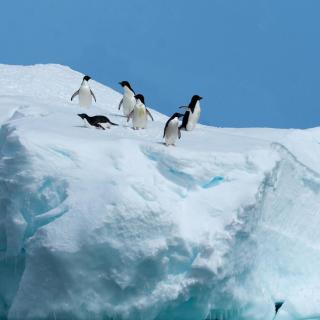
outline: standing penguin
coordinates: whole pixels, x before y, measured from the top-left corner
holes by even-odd
[[[72,101],[75,96],[79,95],[79,103],[81,107],[90,107],[92,103],[92,96],[94,99],[96,103],[96,98],[89,85],[88,82],[91,78],[87,75],[83,77],[83,80],[79,89],[72,95],[71,100]]]
[[[153,122],[154,120],[149,110],[145,107],[144,97],[142,94],[138,94],[134,96],[136,100],[136,102],[134,108],[130,113],[127,119],[127,123],[132,117],[133,129],[143,129],[147,127],[148,114],[152,120]]]
[[[179,126],[179,118],[185,116],[182,114],[178,113],[174,113],[166,123],[164,130],[163,138],[165,138],[165,143],[167,146],[170,145],[175,145],[176,140],[181,138],[181,134]]]
[[[183,120],[180,129],[184,129],[188,131],[192,131],[195,127],[199,119],[201,111],[200,105],[199,101],[203,98],[198,95],[194,95],[191,100],[188,106],[183,106],[179,108],[187,108],[187,111],[185,112]]]
[[[124,92],[123,97],[120,102],[118,109],[120,110],[122,104],[123,106],[123,115],[127,117],[131,112],[134,108],[136,101],[135,97],[135,93],[133,89],[131,87],[128,81],[122,81],[118,83],[124,88]]]

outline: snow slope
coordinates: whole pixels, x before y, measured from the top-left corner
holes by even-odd
[[[274,302],[286,301],[275,319],[320,319],[320,162],[320,130],[228,129],[198,126],[194,132],[184,132],[176,148],[161,144],[165,116],[152,110],[155,120],[146,130],[133,131],[117,110],[120,94],[94,81],[90,83],[97,98],[97,104],[87,112],[91,114],[104,114],[121,126],[104,131],[86,128],[76,114],[84,111],[70,97],[80,84],[82,75],[66,67],[57,65],[15,66],[0,65],[0,319],[202,319],[274,319]]]

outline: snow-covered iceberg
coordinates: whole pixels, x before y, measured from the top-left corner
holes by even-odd
[[[98,103],[87,112],[91,114],[104,114],[121,126],[105,131],[85,128],[77,113],[83,110],[69,98],[81,81],[82,75],[66,67],[57,65],[15,66],[0,65],[0,319],[143,319],[147,320],[190,319],[251,319],[272,320],[275,315],[275,302],[284,301],[275,319],[320,319],[320,129],[298,130],[252,129],[223,129],[199,125],[194,132],[184,132],[176,148],[161,145],[163,129],[167,117],[153,110],[155,121],[145,130],[133,131],[117,110],[120,94],[94,81],[91,84]]]

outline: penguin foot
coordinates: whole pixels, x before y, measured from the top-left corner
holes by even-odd
[[[105,128],[99,124],[98,124],[94,126],[98,129],[106,130],[105,129]]]

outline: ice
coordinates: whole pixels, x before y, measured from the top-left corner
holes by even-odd
[[[145,130],[134,131],[117,110],[122,95],[92,80],[91,87],[97,98],[97,103],[86,112],[90,115],[104,114],[120,126],[104,131],[85,127],[77,114],[83,111],[76,102],[70,102],[71,95],[78,87],[83,75],[61,65],[10,66],[0,64],[0,319],[184,319],[251,319],[272,320],[275,315],[275,303],[284,301],[275,319],[320,319],[320,163],[320,129],[296,130],[215,128],[200,125],[192,132],[183,132],[175,148],[162,145],[163,128],[167,117],[152,109],[155,120]]]
[[[222,176],[216,176],[214,177],[210,180],[211,181],[205,183],[202,187],[206,189],[209,188],[216,186],[221,183],[224,179]]]

